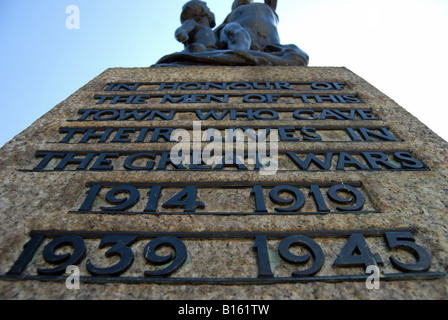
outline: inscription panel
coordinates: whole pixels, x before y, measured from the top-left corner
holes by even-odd
[[[443,277],[444,273],[431,271],[431,254],[415,240],[416,229],[410,228],[392,229],[317,231],[265,232],[190,233],[140,232],[32,231],[22,253],[9,272],[0,279],[29,279],[53,281],[67,281],[62,275],[69,264],[80,269],[81,281],[87,283],[121,282],[126,283],[191,284],[256,284],[312,282],[366,281],[365,269],[369,266],[382,266],[381,279],[387,281],[401,280],[434,279]]]
[[[70,125],[59,127],[58,138],[46,141],[54,150],[37,150],[29,168],[20,168],[19,172],[111,172],[166,171],[171,173],[185,170],[232,174],[263,169],[268,165],[259,153],[246,151],[241,154],[234,149],[238,131],[248,132],[248,141],[277,142],[272,138],[274,130],[283,148],[278,150],[277,171],[339,172],[344,171],[425,171],[430,169],[411,150],[391,149],[395,143],[404,142],[364,100],[364,96],[344,81],[263,81],[239,81],[235,82],[115,82],[102,85],[100,91],[91,96],[91,107],[83,106],[65,123]],[[431,248],[425,248],[416,241],[417,229],[409,227],[384,229],[260,232],[251,229],[243,232],[189,232],[31,231],[29,240],[7,274],[0,277],[5,280],[27,280],[66,281],[67,266],[78,266],[81,270],[81,282],[90,283],[227,284],[234,285],[315,282],[367,281],[366,267],[380,267],[382,280],[394,281],[444,278],[445,273],[432,270]],[[104,214],[136,216],[153,215],[200,215],[233,216],[332,215],[347,215],[358,214],[380,218],[384,213],[377,209],[362,181],[336,181],[327,177],[318,182],[305,181],[284,183],[268,182],[251,183],[241,182],[145,182],[89,181],[81,194],[75,196],[75,205],[66,214],[89,218]],[[192,162],[174,163],[169,150],[147,149],[143,151],[131,144],[178,143],[171,135],[177,129],[185,130],[193,139],[187,144],[226,142],[226,152],[221,161],[212,165],[194,162],[195,155],[204,155],[202,149],[189,154]],[[199,126],[200,136],[194,133],[197,126],[176,125],[174,121],[208,121],[207,125]],[[363,150],[351,150],[350,144],[368,142],[375,147]],[[228,126],[230,121],[247,121],[247,125]],[[315,143],[316,150],[307,150],[302,143]],[[95,150],[102,143],[108,146],[106,151]],[[151,123],[147,126],[141,125],[146,121],[160,122],[160,126]],[[424,234],[417,237],[424,242]]]
[[[284,215],[317,214],[353,213],[377,213],[360,182],[328,182],[308,183],[304,182],[283,184],[273,183],[264,183],[254,184],[241,182],[237,183],[165,183],[153,184],[147,183],[125,184],[106,182],[92,182],[87,184],[87,190],[78,202],[78,206],[72,213],[144,214],[186,214],[227,215],[279,214]]]
[[[201,171],[215,171],[230,170],[236,172],[244,172],[250,170],[268,169],[264,156],[270,156],[270,152],[263,154],[245,151],[240,154],[234,151],[225,153],[216,163],[208,164],[194,160],[199,154],[201,159],[205,159],[204,153],[190,153],[190,162],[183,161],[179,164],[171,159],[171,150],[137,151],[107,151],[103,152],[93,151],[36,151],[36,160],[32,169],[23,169],[19,171],[32,171],[36,172],[55,171],[180,171],[188,170]],[[327,150],[323,151],[305,150],[279,150],[276,171],[371,171],[375,170],[394,171],[419,171],[428,170],[424,163],[413,156],[411,152],[402,150]]]
[[[95,94],[96,105],[115,105],[119,104],[130,105],[161,104],[161,105],[180,104],[235,104],[239,103],[250,104],[276,104],[278,103],[289,104],[363,104],[363,102],[357,94],[326,94],[304,93],[267,93],[263,94],[259,93],[253,93],[249,94],[243,93],[228,93],[224,94],[218,93],[214,94],[208,93],[184,94],[157,94],[129,94],[113,95],[109,94],[103,95]]]
[[[245,134],[247,138],[254,141],[261,140],[270,141],[273,129],[278,133],[278,141],[283,142],[372,142],[378,141],[383,142],[395,142],[400,141],[391,131],[388,127],[382,126],[265,126],[201,126],[199,122],[198,128],[201,139],[196,141],[206,142],[217,141],[236,141],[238,132]],[[61,139],[57,142],[49,141],[51,143],[85,144],[88,143],[144,143],[177,142],[172,135],[176,129],[185,129],[190,137],[194,137],[193,132],[195,126],[180,126],[178,127],[65,127],[60,128]]]
[[[379,120],[379,118],[375,117],[371,109],[361,108],[321,108],[317,107],[313,108],[267,108],[263,107],[247,109],[237,108],[224,108],[206,108],[193,110],[189,109],[162,109],[137,108],[115,109],[111,108],[103,109],[81,109],[78,111],[79,117],[71,121],[80,121],[84,122],[93,121],[160,121],[183,120],[209,120],[218,121],[223,120],[246,121],[271,121],[275,120],[284,121],[295,121],[311,120],[315,121],[332,120]]]
[[[261,82],[255,81],[241,81],[231,82],[215,81],[213,82],[136,82],[120,83],[122,82],[109,83],[104,87],[104,91],[152,91],[175,90],[191,91],[202,90],[222,90],[226,91],[239,90],[237,91],[246,90],[298,90],[343,90],[350,87],[344,82],[319,82],[297,81],[265,81]]]

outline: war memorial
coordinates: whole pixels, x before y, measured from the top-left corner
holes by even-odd
[[[295,44],[282,44],[277,29],[276,1],[235,0],[226,20],[219,26],[206,2],[193,0],[181,9],[181,24],[173,32],[176,40],[184,44],[184,50],[164,56],[150,67],[107,69],[20,133],[1,149],[0,165],[2,185],[0,201],[0,296],[4,299],[93,299],[208,300],[218,299],[327,300],[347,299],[434,300],[448,299],[447,271],[448,144],[395,102],[345,67],[308,67],[309,56]]]

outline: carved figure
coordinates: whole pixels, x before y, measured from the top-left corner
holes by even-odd
[[[277,29],[279,19],[275,11],[277,6],[277,0],[264,0],[264,3],[256,3],[252,0],[234,0],[231,12],[220,26],[214,30],[215,24],[214,14],[210,11],[205,2],[197,0],[193,0],[186,3],[183,7],[181,17],[182,26],[176,30],[175,35],[177,40],[185,44],[185,49],[181,52],[171,54],[163,57],[157,62],[156,66],[183,65],[226,65],[245,66],[249,65],[260,66],[307,66],[309,58],[307,54],[295,45],[281,45]]]
[[[251,46],[252,41],[249,33],[238,23],[230,22],[223,27],[219,33],[219,37],[221,44],[224,49],[237,50],[249,50]]]
[[[235,0],[232,6],[232,12],[228,15],[223,23],[216,30],[216,34],[230,33],[234,33],[234,38],[238,38],[240,33],[248,33],[251,39],[250,50],[263,51],[267,45],[276,44],[280,44],[280,39],[277,31],[277,27],[279,19],[275,11],[277,4],[277,0],[265,0],[264,3],[256,3],[252,0]],[[220,36],[221,43],[223,43],[228,46],[227,39]],[[238,29],[234,26],[239,25],[242,27]],[[230,27],[232,31],[226,31]]]
[[[175,36],[177,40],[185,45],[185,51],[194,52],[203,52],[218,49],[217,44],[217,39],[212,29],[216,24],[214,15],[207,6],[205,2],[197,0],[192,0],[185,4],[182,9],[181,18],[182,26],[177,29],[175,33]]]

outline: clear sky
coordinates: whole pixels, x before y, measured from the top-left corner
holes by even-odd
[[[112,67],[148,67],[164,55],[183,50],[183,46],[174,39],[174,31],[180,24],[179,20],[181,8],[186,0],[8,0],[0,0],[0,106],[2,114],[0,118],[0,147],[52,108],[106,69]],[[278,0],[279,32],[282,44],[295,44],[310,55],[310,66],[344,66],[369,82],[417,117],[439,135],[448,141],[448,125],[444,118],[448,109],[448,37],[448,0]],[[230,11],[233,0],[206,0],[219,25]],[[80,11],[80,28],[71,30],[66,27],[67,14],[65,9],[70,5],[77,5]]]

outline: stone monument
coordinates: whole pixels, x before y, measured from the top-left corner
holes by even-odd
[[[308,67],[308,56],[295,45],[282,45],[276,32],[276,1],[257,2],[235,1],[230,15],[215,29],[214,16],[203,1],[189,1],[183,9],[181,23],[174,36],[185,45],[184,51],[167,55],[150,68],[109,68],[43,116],[1,149],[0,167],[2,183],[1,197],[0,296],[4,299],[386,299],[447,299],[447,271],[448,144],[387,96],[344,67]]]

